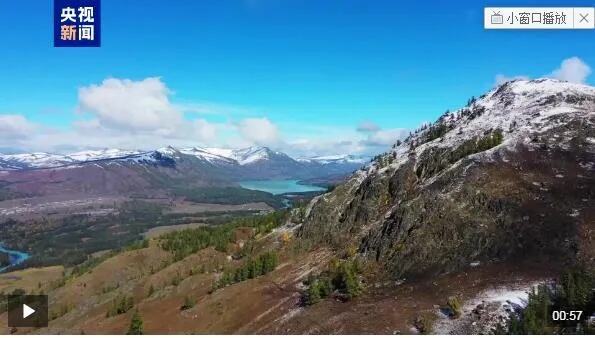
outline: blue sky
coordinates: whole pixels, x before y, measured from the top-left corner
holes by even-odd
[[[102,46],[98,48],[52,48],[52,1],[27,0],[5,1],[0,3],[0,40],[4,43],[0,59],[0,116],[12,116],[7,124],[19,132],[0,126],[0,149],[60,151],[89,147],[113,146],[141,148],[167,143],[178,145],[243,146],[254,144],[268,145],[294,153],[373,152],[398,135],[400,130],[416,128],[423,122],[435,120],[444,110],[458,108],[472,95],[479,95],[493,87],[497,75],[538,77],[549,74],[568,58],[577,57],[586,65],[595,66],[595,31],[484,31],[483,6],[570,6],[559,1],[390,1],[368,0],[196,0],[102,0]],[[135,121],[122,121],[130,111],[125,98],[131,90],[139,101],[152,87],[158,105],[165,105],[156,114],[155,123],[164,125],[182,115],[183,129],[174,124],[161,128]],[[116,81],[111,88],[123,106],[114,105],[102,106],[106,100],[116,102],[103,86],[110,77]],[[103,95],[91,102],[82,102],[80,88],[89,88],[89,95]],[[572,6],[593,6],[592,1],[574,0]],[[365,133],[355,130],[362,123],[371,128]],[[153,83],[142,82],[157,77]],[[136,109],[153,109],[142,105]],[[586,82],[593,84],[593,75]]]

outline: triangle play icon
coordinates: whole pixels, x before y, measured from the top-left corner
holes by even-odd
[[[28,317],[37,311],[25,304],[23,304],[23,319],[24,319]]]

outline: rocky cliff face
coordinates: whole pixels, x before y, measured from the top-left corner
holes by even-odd
[[[474,262],[516,258],[525,259],[552,257],[559,263],[595,257],[592,233],[595,229],[595,88],[547,79],[508,82],[477,99],[472,98],[464,108],[454,112],[447,112],[434,123],[419,129],[404,142],[396,144],[390,152],[378,156],[374,162],[350,178],[345,184],[315,200],[299,234],[302,239],[314,243],[326,243],[342,249],[349,243],[358,248],[361,256],[380,262],[395,277],[450,272]]]

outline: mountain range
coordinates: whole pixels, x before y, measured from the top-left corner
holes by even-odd
[[[11,154],[0,154],[0,170],[11,170],[44,169],[81,165],[90,162],[104,161],[147,162],[155,159],[156,152],[174,159],[185,155],[216,164],[238,165],[242,166],[269,161],[275,161],[296,162],[305,164],[328,165],[354,165],[359,166],[369,161],[370,157],[351,155],[334,155],[295,159],[284,153],[272,150],[267,147],[252,147],[240,149],[212,148],[193,147],[189,148],[177,148],[170,146],[151,151],[110,149],[92,150],[81,151],[64,155],[42,152]]]
[[[149,190],[167,190],[173,186],[182,185],[186,187],[215,187],[238,186],[237,181],[250,180],[293,179],[298,180],[315,180],[319,184],[337,181],[367,163],[370,159],[363,156],[343,155],[295,159],[284,153],[272,150],[266,147],[253,147],[241,149],[203,148],[177,148],[169,146],[151,151],[138,151],[111,149],[82,151],[65,155],[45,153],[31,153],[8,155],[0,155],[0,190],[4,190],[4,195],[16,194],[20,196],[62,194],[123,194],[128,195]]]

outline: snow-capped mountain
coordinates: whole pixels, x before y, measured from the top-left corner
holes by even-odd
[[[34,196],[64,194],[101,195],[124,195],[137,194],[162,196],[165,191],[205,187],[221,187],[238,186],[238,181],[247,180],[293,179],[300,180],[317,179],[320,185],[328,182],[330,176],[334,180],[343,178],[360,167],[360,163],[349,163],[313,160],[308,162],[298,161],[283,153],[264,147],[252,147],[243,149],[193,148],[177,148],[169,146],[150,151],[133,151],[113,149],[83,151],[64,155],[41,153],[10,155],[0,155],[0,181],[4,182],[4,190],[9,189],[13,195],[23,196]]]
[[[48,169],[83,164],[87,162],[106,161],[144,162],[156,160],[155,153],[159,153],[163,157],[168,157],[172,159],[178,159],[187,156],[214,164],[248,166],[271,161],[291,163],[291,165],[310,164],[330,165],[335,164],[361,164],[367,162],[368,158],[351,155],[341,155],[294,159],[287,154],[264,147],[252,147],[240,149],[210,148],[195,147],[189,148],[177,148],[168,146],[151,151],[110,149],[96,150],[87,150],[64,155],[45,153],[29,153],[10,155],[0,155],[0,170]]]
[[[276,158],[280,157],[292,160],[289,156],[283,153],[270,150],[269,148],[263,147],[252,147],[233,151],[232,155],[235,160],[241,165],[245,165],[262,161],[270,160]]]
[[[279,179],[314,180],[319,184],[340,180],[362,166],[360,163],[321,161],[314,159],[308,162],[298,161],[283,153],[264,147],[252,147],[243,149],[193,148],[177,148],[169,146],[150,151],[135,151],[111,149],[83,151],[64,155],[41,153],[10,155],[0,155],[0,179],[13,194],[29,196],[65,194],[123,195],[136,194],[161,194],[168,190],[195,187],[218,187],[237,186],[240,180],[264,180]]]
[[[291,158],[282,152],[274,151],[266,147],[247,147],[249,148],[236,149],[214,148],[201,148],[201,152],[202,151],[218,156],[235,160],[239,165],[245,165],[261,161],[265,161],[276,157]]]
[[[269,160],[275,156],[290,157],[282,152],[274,151],[266,147],[249,147],[247,148],[237,149],[215,148],[193,148],[205,153],[207,153],[214,157],[231,159],[241,165],[245,165],[256,162]]]
[[[528,141],[532,134],[541,133],[568,123],[569,120],[587,118],[595,113],[595,88],[587,85],[570,83],[547,78],[532,80],[514,80],[499,86],[478,98],[472,98],[465,107],[453,112],[446,112],[435,123],[422,127],[403,142],[396,144],[391,152],[377,158],[390,159],[390,167],[394,169],[408,161],[410,153],[429,156],[429,152],[450,151],[473,139],[479,139],[496,131],[500,133],[503,142],[497,147],[510,147],[522,141]],[[368,171],[379,169],[378,160],[368,166]],[[564,135],[554,136],[561,141],[565,139]]]
[[[0,169],[9,170],[15,170],[31,168],[56,167],[73,163],[75,161],[67,156],[38,152],[37,152],[35,153],[31,153],[8,155],[4,155],[0,154]]]
[[[316,197],[296,237],[306,238],[314,243],[332,243],[340,249],[352,244],[364,259],[369,259],[396,278],[446,273],[466,268],[473,262],[509,261],[516,265],[519,259],[551,263],[551,257],[569,259],[591,260],[583,248],[591,248],[590,237],[584,234],[595,231],[593,196],[595,177],[595,88],[587,85],[575,84],[548,79],[509,81],[476,99],[472,97],[466,106],[454,112],[447,112],[431,124],[417,130],[402,142],[397,142],[389,152],[376,156],[372,162],[329,193]]]
[[[142,151],[133,151],[114,149],[106,149],[102,150],[87,150],[65,155],[45,153],[42,152],[7,155],[0,154],[0,170],[13,170],[36,169],[64,167],[70,165],[74,165],[86,162],[110,159],[119,159],[142,154]]]

